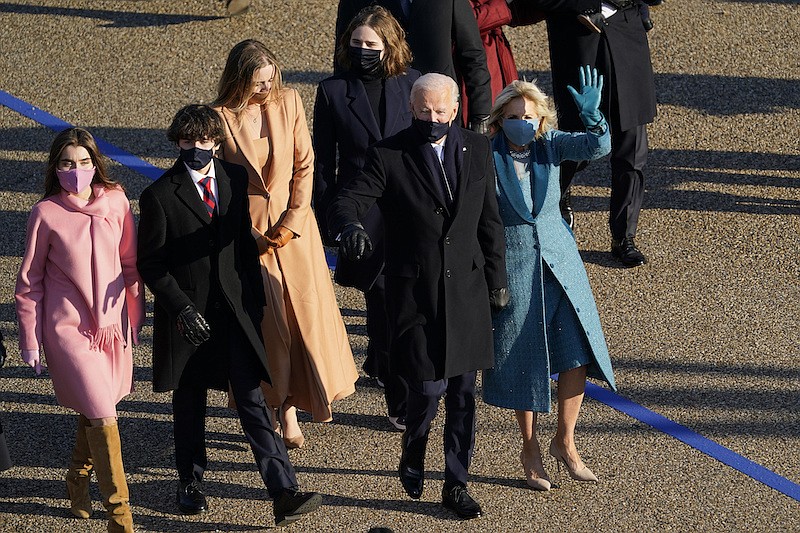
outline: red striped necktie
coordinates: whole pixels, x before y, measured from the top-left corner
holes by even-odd
[[[203,201],[205,204],[210,218],[213,218],[214,213],[216,205],[216,203],[211,187],[212,177],[207,177],[200,180],[200,183],[203,187]]]

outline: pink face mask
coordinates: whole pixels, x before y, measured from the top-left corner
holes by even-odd
[[[76,194],[82,191],[91,184],[96,170],[93,166],[91,169],[76,168],[67,170],[56,169],[57,177],[62,188],[70,193]]]

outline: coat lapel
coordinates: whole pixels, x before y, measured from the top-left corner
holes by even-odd
[[[382,138],[378,123],[371,108],[366,91],[362,83],[357,79],[353,77],[347,77],[347,89],[348,107],[351,112],[375,140],[379,140]]]
[[[220,217],[224,217],[227,213],[231,201],[232,195],[230,183],[230,180],[222,165],[215,159],[215,165],[217,188],[218,197],[217,202],[217,212]]]
[[[211,222],[206,206],[202,200],[194,183],[185,167],[183,169],[183,163],[178,161],[174,167],[175,173],[172,177],[172,181],[176,185],[175,194],[187,207],[191,211],[195,214],[200,221],[207,225]]]
[[[396,131],[394,128],[400,116],[405,111],[405,106],[403,100],[407,98],[407,95],[404,95],[397,76],[386,79],[385,86],[386,108],[387,112],[383,132],[383,137],[388,136],[388,132]],[[395,113],[388,113],[389,110],[395,110]]]
[[[239,150],[244,156],[253,172],[248,173],[252,175],[262,176],[262,172],[258,165],[258,157],[256,148],[250,137],[250,135],[244,122],[239,122],[231,110],[223,107],[222,114],[229,130],[233,136],[233,140],[237,146]],[[262,185],[266,188],[262,177]]]
[[[521,219],[529,223],[533,223],[534,219],[532,213],[528,211],[513,165],[513,160],[509,154],[503,134],[497,134],[493,140],[493,154],[498,183],[510,204]]]
[[[449,210],[445,201],[440,191],[432,182],[433,179],[438,179],[431,175],[421,151],[425,146],[424,144],[420,145],[416,139],[410,139],[406,136],[411,147],[403,153],[403,157],[406,167],[410,169],[412,174],[421,182],[423,186],[428,192],[444,209],[449,214]]]

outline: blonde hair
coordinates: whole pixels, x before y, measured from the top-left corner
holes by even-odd
[[[548,130],[557,128],[556,110],[552,100],[532,82],[519,80],[514,80],[499,93],[491,110],[488,123],[492,136],[496,135],[501,129],[500,123],[502,120],[505,108],[510,101],[520,97],[534,103],[537,115],[541,117],[535,138],[540,138]]]
[[[230,51],[221,77],[217,87],[218,96],[211,105],[230,108],[238,118],[246,106],[249,99],[252,94],[253,80],[256,71],[267,66],[274,66],[275,72],[267,101],[275,101],[281,98],[283,86],[281,70],[276,57],[262,42],[253,39],[249,39],[236,44]]]
[[[384,49],[384,55],[381,61],[383,68],[383,76],[388,79],[405,73],[412,61],[412,52],[406,40],[406,33],[396,19],[388,10],[381,6],[371,5],[360,10],[350,23],[337,44],[336,57],[337,62],[344,68],[349,70],[351,66],[349,51],[351,35],[359,26],[366,26],[372,29],[383,41]]]

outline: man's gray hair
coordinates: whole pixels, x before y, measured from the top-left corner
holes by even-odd
[[[449,93],[453,105],[457,105],[459,100],[459,88],[455,81],[450,77],[439,73],[428,73],[418,78],[412,86],[410,93],[410,100],[413,104],[417,94],[421,92],[444,93]]]

